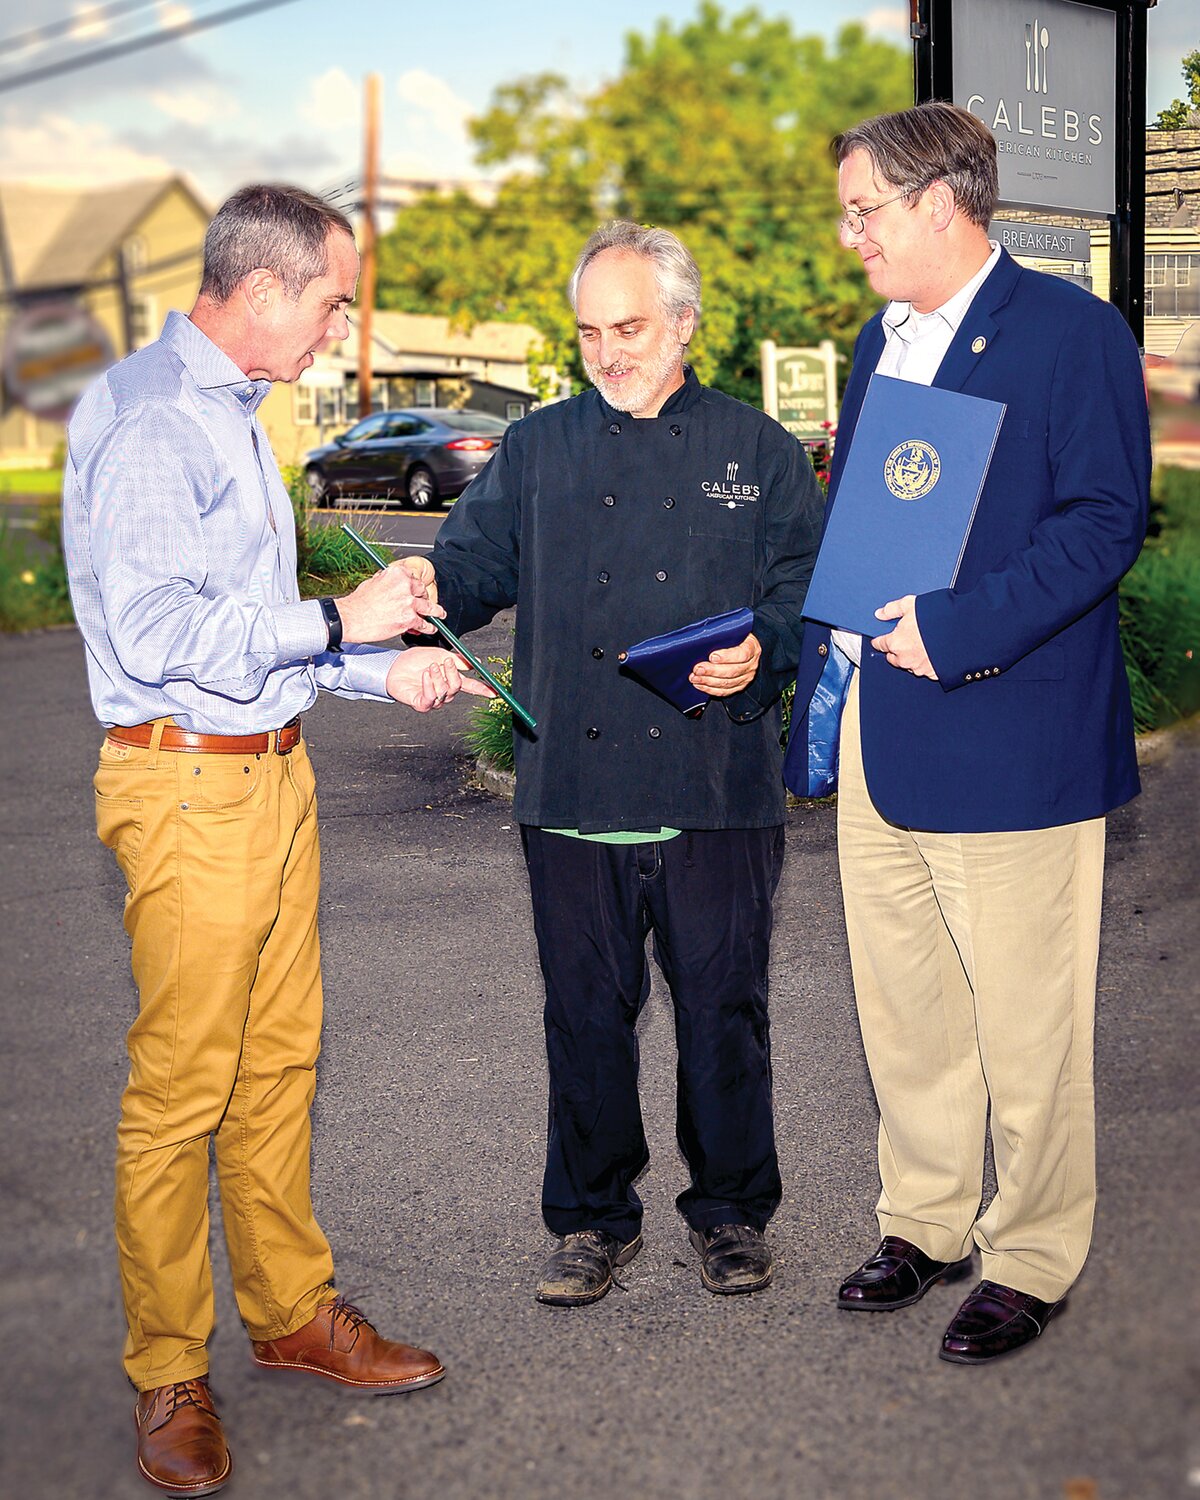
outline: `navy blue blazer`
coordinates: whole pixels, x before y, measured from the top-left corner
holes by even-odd
[[[1005,252],[978,291],[943,361],[933,385],[1007,403],[1006,413],[955,586],[917,596],[917,621],[938,682],[895,669],[864,640],[860,693],[863,755],[868,788],[879,813],[897,824],[931,831],[980,832],[1043,828],[1101,816],[1139,792],[1129,692],[1118,634],[1117,584],[1138,555],[1146,530],[1150,468],[1148,413],[1139,354],[1133,336],[1115,307],[1058,278],[1023,269]],[[881,310],[859,334],[839,424],[826,516],[831,512],[867,385],[884,346]],[[803,791],[807,707],[830,651],[828,629],[810,625],[804,631],[785,781]]]

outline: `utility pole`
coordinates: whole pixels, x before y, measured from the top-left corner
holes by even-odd
[[[365,80],[364,191],[361,234],[361,265],[358,300],[359,306],[358,414],[360,420],[372,412],[372,325],[376,286],[376,205],[378,189],[378,164],[380,97],[380,77],[370,73]]]

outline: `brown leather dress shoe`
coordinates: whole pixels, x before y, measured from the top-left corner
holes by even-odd
[[[916,1246],[899,1236],[885,1236],[875,1254],[842,1283],[838,1293],[838,1305],[845,1310],[894,1310],[914,1304],[936,1283],[962,1280],[971,1273],[972,1259],[970,1255],[958,1261],[944,1263],[932,1259]]]
[[[359,1309],[340,1298],[320,1306],[312,1320],[297,1331],[275,1340],[252,1342],[252,1359],[261,1369],[298,1371],[318,1375],[368,1394],[383,1394],[411,1390],[441,1381],[446,1371],[437,1356],[428,1351],[382,1338]]]
[[[158,1488],[183,1496],[203,1496],[219,1491],[231,1476],[232,1462],[205,1378],[197,1378],[156,1388],[139,1394],[134,1413],[138,1431],[138,1466],[143,1477]]]
[[[1065,1307],[1066,1297],[1056,1302],[1047,1302],[997,1283],[983,1281],[966,1299],[946,1330],[939,1353],[941,1359],[962,1364],[981,1364],[1024,1347],[1040,1336],[1049,1320]]]

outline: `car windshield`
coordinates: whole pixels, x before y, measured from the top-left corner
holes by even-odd
[[[440,420],[447,426],[466,433],[477,435],[503,435],[509,424],[503,419],[483,413],[468,411],[442,413]]]

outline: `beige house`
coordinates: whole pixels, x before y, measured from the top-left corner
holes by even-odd
[[[1200,128],[1170,131],[1146,131],[1145,321],[1143,342],[1148,356],[1170,357],[1176,354],[1184,337],[1200,320]],[[1057,225],[1091,231],[1091,262],[1048,259],[1017,253],[1016,258],[1033,268],[1073,279],[1106,299],[1109,293],[1110,239],[1108,220],[1000,209],[997,218],[1038,221],[1051,217]]]
[[[211,211],[181,177],[165,177],[99,189],[54,189],[27,183],[0,184],[0,204],[11,272],[10,292],[55,292],[79,298],[102,327],[117,358],[155,338],[169,309],[190,309],[199,286],[203,237]],[[39,420],[0,394],[0,467],[49,465],[63,440],[63,424]],[[0,345],[12,314],[12,302],[0,303]]]

